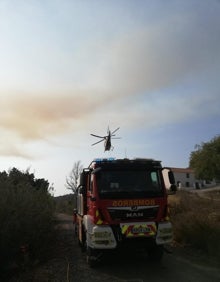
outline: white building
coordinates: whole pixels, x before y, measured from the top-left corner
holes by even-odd
[[[181,189],[182,188],[192,188],[196,186],[197,185],[201,185],[200,181],[195,178],[194,172],[192,169],[188,168],[171,168],[174,174],[177,186],[177,188]]]
[[[171,170],[173,171],[177,187],[177,189],[186,188],[195,188],[199,189],[203,187],[211,187],[216,185],[216,183],[212,181],[213,182],[209,182],[202,180],[196,179],[195,176],[193,169],[187,168],[176,168],[172,167]],[[170,187],[170,183],[168,177],[168,169],[165,169],[163,174],[164,174],[165,185],[168,190]]]

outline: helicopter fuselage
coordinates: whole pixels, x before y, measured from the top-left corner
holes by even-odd
[[[111,138],[109,134],[105,139],[104,144],[105,151],[109,151],[111,148]]]
[[[97,144],[103,141],[104,141],[104,152],[106,151],[110,151],[112,149],[113,151],[113,146],[111,144],[111,140],[112,136],[115,136],[115,132],[119,129],[119,127],[112,132],[108,129],[107,134],[106,136],[101,136],[93,134],[90,134],[93,136],[101,139],[101,140],[92,144],[92,146]],[[112,137],[115,139],[121,138],[119,137]]]

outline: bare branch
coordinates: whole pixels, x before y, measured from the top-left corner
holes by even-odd
[[[83,167],[81,163],[81,161],[76,161],[78,162],[75,162],[71,171],[68,177],[66,177],[66,185],[65,185],[67,189],[71,190],[74,194],[75,193],[78,185],[78,180],[83,169]]]

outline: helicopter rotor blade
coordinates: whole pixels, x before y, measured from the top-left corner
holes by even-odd
[[[106,139],[103,139],[99,141],[92,144],[92,146],[97,144],[105,140]]]
[[[100,136],[93,134],[89,134],[95,137],[101,138],[105,138],[105,136]]]
[[[118,130],[119,130],[120,127],[118,127],[118,128],[114,130],[111,134],[113,136],[114,133]]]

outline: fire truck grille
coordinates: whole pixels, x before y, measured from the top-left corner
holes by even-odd
[[[155,207],[139,208],[136,210],[129,208],[110,208],[108,209],[110,216],[112,220],[117,221],[135,220],[151,220],[156,218],[157,216],[159,207],[157,206],[153,206]]]

